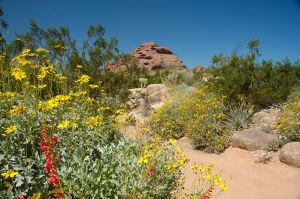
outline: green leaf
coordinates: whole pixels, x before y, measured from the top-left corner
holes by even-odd
[[[74,161],[79,164],[80,162],[79,158],[74,154],[72,156]]]

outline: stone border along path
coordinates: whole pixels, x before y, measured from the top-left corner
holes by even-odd
[[[178,147],[183,149],[190,160],[189,164],[198,163],[202,163],[206,165],[213,162],[215,165],[214,171],[219,172],[229,186],[228,190],[221,193],[218,197],[218,199],[300,199],[300,169],[298,168],[291,167],[280,162],[278,157],[278,153],[274,154],[273,158],[268,164],[256,163],[257,160],[265,153],[261,151],[248,151],[238,148],[228,148],[226,151],[219,155],[205,153],[198,150],[194,150],[189,143],[186,138],[183,138],[178,141]],[[192,185],[194,175],[188,167],[184,172],[186,179],[184,187],[186,191],[190,190]]]

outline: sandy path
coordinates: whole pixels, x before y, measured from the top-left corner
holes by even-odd
[[[179,147],[183,148],[191,163],[200,163],[207,164],[214,162],[216,171],[221,173],[221,175],[229,185],[230,189],[222,193],[217,199],[300,199],[300,169],[291,167],[281,163],[276,155],[269,164],[255,163],[258,159],[261,152],[251,152],[236,148],[230,148],[220,155],[203,153],[202,151],[193,150],[186,140],[187,139],[181,139],[178,144]],[[184,174],[186,178],[185,185],[185,190],[189,190],[193,181],[193,175],[190,169],[187,169]]]

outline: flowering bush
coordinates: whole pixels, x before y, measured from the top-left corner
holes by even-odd
[[[282,138],[284,142],[289,142],[293,141],[298,142],[300,141],[300,100],[293,100],[286,103],[278,119],[279,119],[279,124],[277,128],[278,128],[279,134]]]
[[[102,91],[101,85],[92,82],[88,75],[81,72],[79,66],[77,77],[74,81],[56,71],[54,66],[47,58],[47,51],[43,49],[33,51],[26,49],[12,60],[11,67],[1,66],[1,79],[5,83],[1,85],[0,100],[0,198],[19,198],[23,199],[56,198],[170,198],[178,187],[181,174],[181,168],[186,160],[176,150],[172,144],[155,139],[145,145],[124,139],[118,132],[119,123],[118,116],[126,113],[122,105],[117,103],[114,99],[107,97]],[[96,99],[90,96],[91,92],[99,92]]]
[[[185,135],[186,117],[187,112],[182,112],[182,105],[183,101],[191,95],[192,89],[184,84],[179,84],[181,85],[176,86],[172,89],[171,96],[169,101],[164,102],[163,106],[156,111],[151,117],[150,122],[150,126],[153,133],[161,136],[165,138],[179,138]]]
[[[178,95],[173,95],[168,102],[167,102],[151,117],[150,125],[153,132],[168,138],[173,137],[177,138],[186,135],[191,139],[195,148],[198,148],[208,152],[221,152],[228,146],[229,142],[230,132],[226,127],[224,123],[225,114],[225,110],[222,98],[209,91],[207,87],[200,87],[195,90],[184,93],[178,93]]]

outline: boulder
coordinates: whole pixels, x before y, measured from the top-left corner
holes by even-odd
[[[291,166],[295,167],[300,168],[300,142],[292,142],[285,144],[279,151],[279,157],[280,161],[290,166]]]
[[[250,126],[252,127],[256,127],[267,128],[271,130],[275,129],[278,123],[278,122],[277,118],[280,112],[280,110],[278,109],[264,109],[252,115],[251,122]]]
[[[150,104],[151,104],[163,101],[165,99],[168,97],[168,90],[165,84],[152,84],[147,86],[146,91],[148,98]]]
[[[233,135],[231,139],[232,147],[244,149],[250,151],[254,151],[259,150],[266,149],[270,143],[276,139],[275,135],[263,132],[260,128],[252,128],[248,129],[245,129],[237,132]]]

